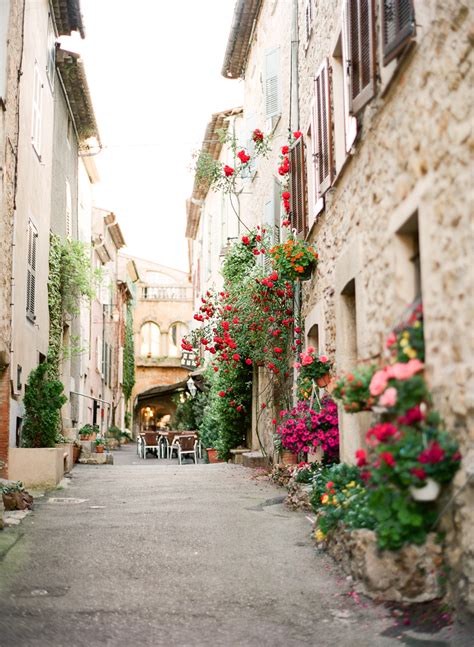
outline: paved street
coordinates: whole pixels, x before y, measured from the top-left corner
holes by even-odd
[[[449,643],[401,640],[387,609],[350,595],[351,587],[329,559],[317,553],[310,537],[310,525],[304,514],[287,511],[281,503],[284,491],[252,476],[253,471],[231,465],[166,465],[151,458],[145,463],[137,458],[131,445],[115,453],[115,466],[75,466],[69,486],[50,493],[36,503],[34,511],[18,527],[4,532],[18,532],[19,539],[1,561],[0,643],[3,647],[83,645],[138,646],[144,645],[171,646],[338,646],[444,645]]]

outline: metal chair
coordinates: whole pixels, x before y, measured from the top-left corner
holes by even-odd
[[[145,432],[143,435],[142,458],[146,460],[148,449],[154,452],[157,458],[161,458],[161,449],[160,438],[157,432]]]
[[[179,464],[182,465],[182,456],[193,456],[194,463],[197,464],[197,452],[198,440],[195,434],[191,435],[180,435],[175,438],[175,442],[177,443],[177,447]]]

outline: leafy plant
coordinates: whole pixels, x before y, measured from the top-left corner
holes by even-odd
[[[338,378],[333,389],[332,388],[331,394],[334,398],[341,401],[345,411],[349,413],[355,413],[366,410],[370,410],[376,401],[375,397],[370,394],[369,387],[372,378],[376,370],[376,365],[369,366],[360,366]]]
[[[304,278],[317,266],[318,255],[313,246],[309,243],[290,237],[287,241],[270,249],[269,253],[272,257],[274,268],[283,275],[282,276],[288,280],[294,280]]]
[[[309,399],[312,394],[315,380],[328,374],[331,369],[331,363],[326,356],[317,354],[316,349],[310,346],[305,351],[300,353],[300,362],[294,363],[298,371],[297,388],[298,397],[304,399]]]
[[[95,433],[99,433],[99,429],[98,425],[93,425],[89,423],[88,423],[79,429],[78,434],[81,436],[90,436],[94,434]]]
[[[44,362],[31,371],[28,378],[24,399],[25,415],[22,431],[22,443],[24,447],[54,447],[56,434],[60,426],[60,409],[67,400],[63,393],[63,386],[60,381],[50,376],[50,366],[48,362]]]
[[[100,437],[99,437],[94,440],[96,446],[105,446],[106,442],[104,438]]]
[[[130,300],[127,303],[126,315],[125,334],[123,357],[123,391],[126,403],[128,403],[132,393],[133,388],[135,384],[135,364],[134,349],[133,326],[133,319],[132,304]],[[131,417],[130,413],[126,411],[125,418],[126,418],[125,423],[128,429],[132,420],[127,419],[127,415]]]
[[[20,480],[12,483],[4,483],[0,486],[2,493],[3,494],[7,495],[12,494],[16,492],[21,492],[25,491],[23,484]]]

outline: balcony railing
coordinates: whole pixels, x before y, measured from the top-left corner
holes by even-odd
[[[170,286],[151,286],[147,287],[142,287],[140,293],[140,298],[144,300],[169,301],[183,301],[192,300],[192,287]]]

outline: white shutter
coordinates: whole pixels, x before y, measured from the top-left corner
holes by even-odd
[[[66,238],[71,239],[72,237],[72,200],[70,182],[66,179],[66,211],[65,216],[66,234]]]
[[[31,221],[28,222],[28,238],[27,261],[27,273],[26,316],[31,321],[35,321],[35,297],[36,275],[37,243],[38,234],[36,229]]]
[[[271,118],[280,114],[281,111],[280,104],[279,71],[279,46],[267,52],[265,58],[265,114],[267,119]]]

